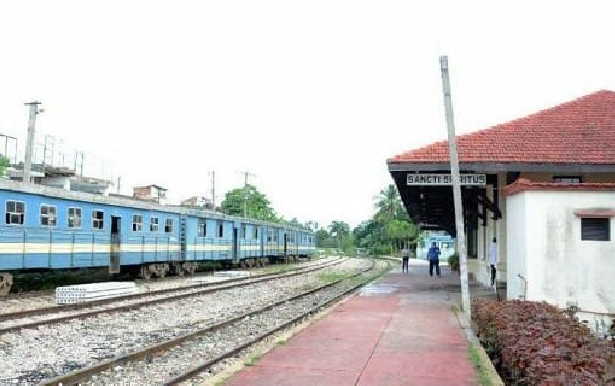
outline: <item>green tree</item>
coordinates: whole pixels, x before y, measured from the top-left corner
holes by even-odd
[[[335,220],[331,222],[328,228],[331,236],[337,240],[337,245],[341,250],[341,243],[342,239],[350,233],[350,227],[346,222]]]
[[[357,247],[369,249],[371,253],[376,254],[394,253],[398,249],[402,248],[405,243],[414,243],[418,236],[418,227],[412,222],[403,206],[402,202],[395,185],[391,184],[381,190],[375,198],[375,205],[376,212],[372,218],[359,224],[353,231],[354,242]]]
[[[6,168],[10,166],[9,160],[5,157],[4,156],[0,156],[0,177],[2,177],[5,175],[6,169]]]
[[[266,196],[258,191],[255,186],[248,184],[241,188],[234,189],[226,193],[225,198],[221,204],[221,209],[223,213],[231,215],[242,216],[244,215],[251,218],[269,221],[279,221],[275,211]]]
[[[315,239],[316,247],[323,248],[325,247],[325,243],[326,241],[330,236],[326,229],[319,229],[315,234]]]

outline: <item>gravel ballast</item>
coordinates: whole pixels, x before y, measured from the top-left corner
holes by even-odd
[[[84,320],[72,320],[57,324],[42,326],[32,329],[26,329],[0,336],[0,384],[31,384],[87,366],[123,353],[129,352],[185,334],[267,305],[320,285],[319,270],[308,274],[275,280],[160,304],[120,313],[102,314]],[[352,259],[334,267],[326,268],[327,272],[352,272],[365,266],[366,262]]]

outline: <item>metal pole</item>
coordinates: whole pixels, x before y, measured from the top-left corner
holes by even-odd
[[[25,152],[25,158],[24,163],[23,176],[22,181],[25,183],[30,183],[30,179],[32,160],[32,151],[34,142],[35,134],[35,128],[36,116],[39,112],[39,108],[40,102],[36,101],[25,103],[25,104],[29,109],[28,131],[27,136],[27,140]]]
[[[80,177],[83,178],[83,174],[84,158],[84,153],[82,150],[80,154],[81,156],[80,173]]]
[[[213,209],[215,212],[216,207],[215,200],[216,200],[215,191],[215,170],[212,170],[211,174],[212,178],[212,203]]]
[[[47,142],[49,135],[45,135],[44,137],[43,156],[42,164],[43,168],[43,173],[45,170],[46,162],[47,146]]]
[[[448,60],[447,56],[441,56],[440,59],[444,100],[445,110],[448,133],[448,138],[450,162],[453,189],[455,218],[458,245],[460,260],[460,275],[461,287],[462,309],[470,321],[471,319],[471,309],[468,282],[466,242],[461,192],[459,165],[452,104],[450,86]]]

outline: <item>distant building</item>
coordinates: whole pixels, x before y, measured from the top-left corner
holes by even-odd
[[[144,200],[156,202],[160,204],[165,204],[166,200],[166,192],[169,190],[159,185],[151,184],[152,185],[141,186],[137,186],[133,188],[133,197],[140,200]]]
[[[31,172],[31,179],[34,183],[58,188],[70,191],[86,192],[87,193],[108,195],[113,184],[110,180],[76,175],[74,170],[64,167],[60,167],[38,164],[33,164]],[[20,163],[7,169],[6,173],[8,178],[15,181],[23,181],[23,164]]]
[[[455,245],[455,241],[446,231],[428,231],[424,231],[422,238],[416,245],[416,255],[418,259],[427,259],[427,253],[434,242],[441,252],[440,261],[446,262],[450,256],[456,252]]]
[[[193,196],[189,198],[184,200],[179,204],[183,207],[200,208],[210,209],[213,209],[213,203],[211,199],[206,198],[202,196]]]

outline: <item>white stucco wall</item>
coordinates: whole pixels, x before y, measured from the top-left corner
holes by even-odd
[[[581,241],[581,219],[574,214],[574,210],[596,208],[615,208],[615,192],[595,191],[526,191],[506,198],[507,214],[506,220],[508,235],[507,245],[508,295],[509,299],[518,298],[522,293],[521,281],[516,275],[521,274],[527,278],[527,300],[545,301],[563,308],[573,304],[584,310],[606,313],[615,313],[615,219],[611,218],[611,241]],[[590,314],[579,314],[579,318],[589,320],[592,328],[595,317]]]
[[[508,224],[508,229],[509,233],[506,245],[509,259],[507,261],[507,299],[523,299],[526,295],[526,283],[521,277],[527,279],[528,275],[526,265],[528,238],[528,231],[529,227],[526,226],[527,218],[525,204],[526,196],[522,194],[519,194],[508,197],[506,203],[508,216],[506,220]]]

